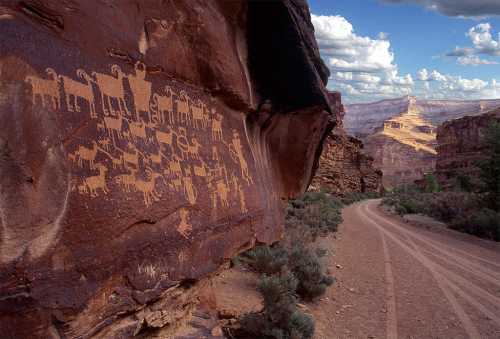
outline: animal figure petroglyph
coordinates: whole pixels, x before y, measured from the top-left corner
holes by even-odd
[[[146,74],[146,66],[142,62],[138,61],[135,65],[135,75],[129,75],[128,79],[133,96],[137,116],[141,110],[142,111],[149,113],[151,94],[152,83],[145,80]]]
[[[137,122],[133,121],[129,123],[129,125],[130,135],[136,139],[140,138],[144,140],[146,139],[146,125],[142,122]]]
[[[109,191],[106,184],[106,175],[107,169],[104,165],[100,164],[98,166],[99,171],[99,175],[95,176],[88,177],[83,180],[83,182],[88,192],[90,193],[91,197],[97,197],[98,193],[98,189],[102,190],[103,194],[107,194]]]
[[[196,101],[197,105],[191,105],[192,115],[193,121],[193,125],[195,129],[198,129],[199,127],[204,128],[207,126],[208,122],[208,116],[206,113],[205,115],[206,105],[199,99]]]
[[[136,176],[137,170],[131,169],[129,169],[129,173],[117,175],[114,179],[119,185],[123,187],[123,189],[127,192],[132,192],[132,188],[136,187],[134,185],[136,181]]]
[[[125,168],[125,164],[124,157],[121,153],[118,158],[117,158],[110,156],[110,158],[112,162],[113,169]]]
[[[98,146],[96,142],[92,140],[92,148],[90,149],[83,146],[79,146],[78,150],[76,150],[74,154],[70,157],[70,159],[79,161],[78,162],[78,166],[82,168],[83,168],[84,162],[86,160],[89,164],[90,169],[95,169],[94,163],[96,156],[98,152]]]
[[[165,123],[167,114],[168,114],[170,124],[175,124],[173,105],[173,95],[174,93],[170,86],[165,86],[165,94],[168,94],[168,96],[165,96],[154,93],[153,96],[150,107],[153,114],[157,114],[154,120],[157,120],[161,124]]]
[[[154,202],[159,201],[161,196],[157,193],[155,189],[156,185],[156,179],[161,178],[160,174],[148,170],[150,179],[146,181],[141,179],[136,180],[133,184],[138,192],[142,192],[143,194],[144,202],[147,207],[151,206]]]
[[[165,144],[169,145],[171,148],[173,141],[173,136],[175,133],[170,129],[168,129],[164,132],[157,130],[155,131],[156,139],[159,142],[157,143]]]
[[[109,152],[111,147],[111,141],[109,139],[105,138],[106,139],[100,139],[98,140],[98,144],[105,150]]]
[[[35,106],[37,96],[40,97],[41,102],[43,107],[52,105],[52,108],[56,110],[60,108],[61,99],[59,89],[59,83],[57,80],[57,75],[55,71],[51,68],[47,68],[46,71],[47,75],[51,76],[53,79],[43,79],[33,75],[28,76],[25,78],[25,82],[30,83],[32,87],[32,102]],[[50,102],[46,102],[46,97],[49,97]]]
[[[192,231],[192,227],[188,220],[189,216],[189,212],[187,209],[183,208],[179,210],[180,222],[177,228],[177,230],[181,235],[187,239]]]
[[[81,69],[77,69],[77,76],[82,79],[87,81],[86,83],[82,83],[74,80],[69,77],[63,75],[59,75],[58,78],[64,88],[66,103],[69,112],[77,111],[75,112],[81,112],[81,108],[78,104],[78,98],[82,98],[88,102],[90,109],[90,114],[91,118],[97,118],[97,115],[95,107],[95,99],[93,90],[92,85],[92,80],[86,72]],[[71,97],[73,100],[73,106],[71,103]]]
[[[169,161],[168,174],[173,175],[178,178],[180,178],[182,175],[181,159],[176,155],[174,154],[171,160]]]
[[[223,116],[217,113],[216,113],[213,119],[212,120],[212,126],[211,124],[212,132],[212,139],[214,140],[223,141],[222,124]]]
[[[95,72],[92,73],[92,76],[96,78],[95,83],[99,87],[101,94],[102,104],[102,108],[105,114],[109,115],[113,111],[112,106],[111,99],[114,98],[118,103],[119,110],[119,114],[123,116],[124,114],[129,112],[129,111],[126,105],[125,97],[125,93],[123,85],[123,80],[125,76],[118,65],[113,65],[111,68],[111,72],[112,76]],[[105,103],[106,101],[110,110],[106,109]]]
[[[184,124],[189,125],[191,124],[190,109],[189,105],[190,99],[188,95],[187,95],[185,91],[181,91],[179,96],[176,100],[177,108],[177,112],[179,120],[179,122]]]
[[[113,132],[114,130],[117,134],[118,138],[122,138],[123,136],[122,132],[123,118],[120,114],[118,117],[104,116],[104,125],[107,131],[109,137],[112,138],[114,144],[115,143],[114,138]]]

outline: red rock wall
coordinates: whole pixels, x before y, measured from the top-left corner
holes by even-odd
[[[436,174],[441,185],[445,188],[453,188],[456,184],[456,179],[457,175],[465,175],[470,177],[473,182],[478,180],[479,173],[475,164],[484,158],[487,148],[484,142],[484,135],[489,125],[495,120],[500,121],[500,110],[496,110],[489,113],[472,117],[468,116],[463,118],[450,121],[445,123],[438,128],[437,138],[438,144],[437,149],[438,153],[436,167]]]
[[[373,168],[373,158],[364,154],[363,145],[362,141],[346,134],[343,125],[344,111],[341,101],[340,93],[335,92],[331,92],[330,95],[331,106],[336,118],[336,127],[326,138],[322,153],[319,162],[319,166],[311,185],[311,189],[316,190],[324,189],[330,192],[340,195],[352,192],[380,192],[382,189],[382,172]]]
[[[1,219],[0,258],[0,336],[21,338],[80,337],[130,337],[136,332],[172,326],[173,315],[190,310],[161,309],[167,305],[176,305],[177,292],[215,271],[226,260],[256,242],[274,242],[282,235],[282,199],[303,192],[311,179],[324,136],[332,126],[325,86],[329,73],[319,57],[307,6],[302,0],[284,0],[271,3],[196,0],[167,2],[158,0],[113,2],[105,1],[23,1],[5,0],[0,7],[0,204]],[[150,316],[143,307],[164,300]]]

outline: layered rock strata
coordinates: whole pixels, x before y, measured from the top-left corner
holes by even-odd
[[[468,116],[445,123],[438,128],[437,139],[438,144],[437,149],[438,153],[436,167],[436,172],[438,180],[442,187],[446,189],[456,187],[458,176],[469,177],[470,183],[477,183],[479,180],[479,170],[476,163],[483,160],[488,151],[488,147],[484,140],[484,136],[492,122],[496,121],[500,123],[500,110],[495,110],[479,116],[472,117]]]
[[[302,193],[310,182],[322,143],[333,124],[325,88],[329,72],[319,57],[307,4],[302,0],[283,0],[274,2],[193,0],[168,2],[158,0],[115,2],[105,1],[5,0],[0,7],[0,267],[0,338],[107,338],[158,335],[173,337],[185,316],[196,314],[202,306],[210,275],[232,256],[258,242],[269,243],[279,239],[282,231],[282,200]]]
[[[411,183],[420,178],[426,173],[434,171],[436,162],[436,131],[439,126],[446,121],[462,117],[466,115],[480,115],[496,107],[500,107],[500,100],[462,101],[451,101],[423,100],[413,97],[406,97],[398,99],[386,100],[370,104],[347,105],[345,123],[347,132],[359,137],[366,144],[366,153],[374,158],[374,165],[382,170],[384,174],[383,181],[385,186],[392,187],[406,183]]]

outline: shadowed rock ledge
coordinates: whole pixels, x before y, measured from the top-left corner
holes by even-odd
[[[138,0],[120,1],[46,0],[30,1],[4,0],[0,6],[0,338],[107,338],[156,335],[175,337],[188,320],[198,317],[208,329],[214,301],[210,293],[210,278],[228,259],[257,242],[269,243],[279,239],[282,231],[282,200],[304,192],[312,177],[323,142],[336,120],[331,116],[325,85],[329,75],[316,46],[307,4],[302,0],[266,2],[190,0],[182,1]]]

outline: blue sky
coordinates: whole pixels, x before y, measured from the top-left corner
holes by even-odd
[[[370,101],[409,94],[430,98],[447,99],[477,99],[500,98],[500,16],[500,0],[456,0],[456,8],[442,8],[438,6],[451,6],[449,0],[373,0],[309,0],[310,7],[322,56],[332,71],[329,88],[340,90],[348,103]],[[482,2],[484,9],[478,18],[477,11]],[[404,2],[395,5],[386,2]]]

